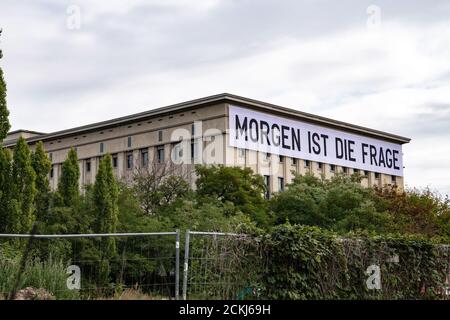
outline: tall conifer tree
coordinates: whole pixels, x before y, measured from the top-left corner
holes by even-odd
[[[60,179],[58,183],[58,192],[61,198],[63,206],[71,207],[76,203],[79,197],[79,186],[80,170],[78,162],[77,153],[75,149],[71,148],[66,159],[62,165],[61,175]]]
[[[16,144],[13,157],[12,172],[12,204],[14,209],[12,213],[14,215],[11,220],[12,226],[12,231],[26,233],[30,231],[34,218],[34,200],[36,192],[35,183],[36,176],[32,166],[31,153],[30,149],[24,138],[21,136]]]
[[[110,155],[106,155],[99,165],[99,170],[96,176],[96,180],[93,189],[93,195],[95,211],[95,232],[100,233],[112,233],[116,232],[118,220],[118,186],[113,172],[112,163],[112,159]],[[108,283],[108,277],[110,269],[109,261],[116,253],[116,247],[114,237],[108,237],[101,240],[101,264],[99,268],[99,283],[103,285]]]
[[[32,156],[32,165],[36,175],[36,185],[37,193],[35,199],[36,216],[37,220],[42,222],[46,221],[46,215],[48,211],[49,207],[50,195],[50,186],[48,178],[51,168],[51,162],[44,149],[42,141],[38,141],[35,151]]]
[[[0,231],[5,233],[9,232],[9,226],[11,210],[11,204],[12,170],[12,162],[11,155],[8,149],[2,148],[0,145],[0,210]]]
[[[3,71],[0,65],[0,144],[6,136],[10,128],[10,125],[8,117],[9,117],[9,112],[7,108],[6,97],[6,84],[3,77]],[[0,59],[3,57],[2,52],[0,48]],[[2,30],[0,28],[0,37],[1,35]]]

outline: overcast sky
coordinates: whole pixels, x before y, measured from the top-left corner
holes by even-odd
[[[238,0],[182,0],[36,1],[2,0],[0,11],[1,45],[4,55],[1,61],[8,87],[8,101],[13,129],[26,129],[49,132],[95,122],[218,93],[228,92],[409,137],[413,140],[404,147],[405,179],[409,187],[430,187],[445,194],[450,192],[450,1],[386,1]]]

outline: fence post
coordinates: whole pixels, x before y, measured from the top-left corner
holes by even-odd
[[[179,300],[179,271],[180,264],[179,266],[180,260],[180,230],[178,229],[176,229],[176,244],[175,248],[176,252],[176,257],[175,276],[175,299],[178,300]]]
[[[190,238],[190,230],[188,229],[185,234],[185,253],[184,262],[183,281],[183,300],[187,300],[187,288],[188,276],[189,256],[189,252],[190,242],[189,244]]]

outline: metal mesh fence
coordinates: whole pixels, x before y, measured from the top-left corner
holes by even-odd
[[[5,298],[12,298],[11,294],[26,287],[44,288],[59,299],[84,299],[113,298],[128,290],[132,290],[149,299],[169,299],[178,298],[179,284],[179,230],[175,232],[144,233],[65,235],[0,235],[0,297]]]
[[[185,261],[183,279],[183,298],[192,299],[218,299],[222,300],[235,299],[254,299],[258,297],[259,293],[258,278],[260,275],[259,269],[255,266],[261,263],[260,253],[258,249],[258,244],[253,238],[238,234],[226,233],[204,232],[196,232],[187,230],[186,234],[185,245]]]

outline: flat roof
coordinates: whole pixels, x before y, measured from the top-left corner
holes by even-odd
[[[412,139],[406,137],[356,125],[320,116],[264,102],[227,93],[219,94],[197,99],[162,107],[143,112],[91,124],[45,134],[41,134],[37,132],[24,130],[16,130],[8,134],[16,133],[20,131],[40,134],[26,139],[29,143],[52,140],[87,132],[104,129],[143,120],[151,117],[160,116],[174,112],[186,110],[219,103],[234,103],[241,106],[246,106],[268,112],[291,117],[299,120],[354,133],[402,144],[407,143]],[[3,145],[8,146],[14,145],[16,141],[6,142]]]
[[[11,135],[24,132],[24,133],[37,134],[42,135],[47,133],[40,132],[29,130],[22,129],[18,129],[13,131],[8,132],[8,135]]]

